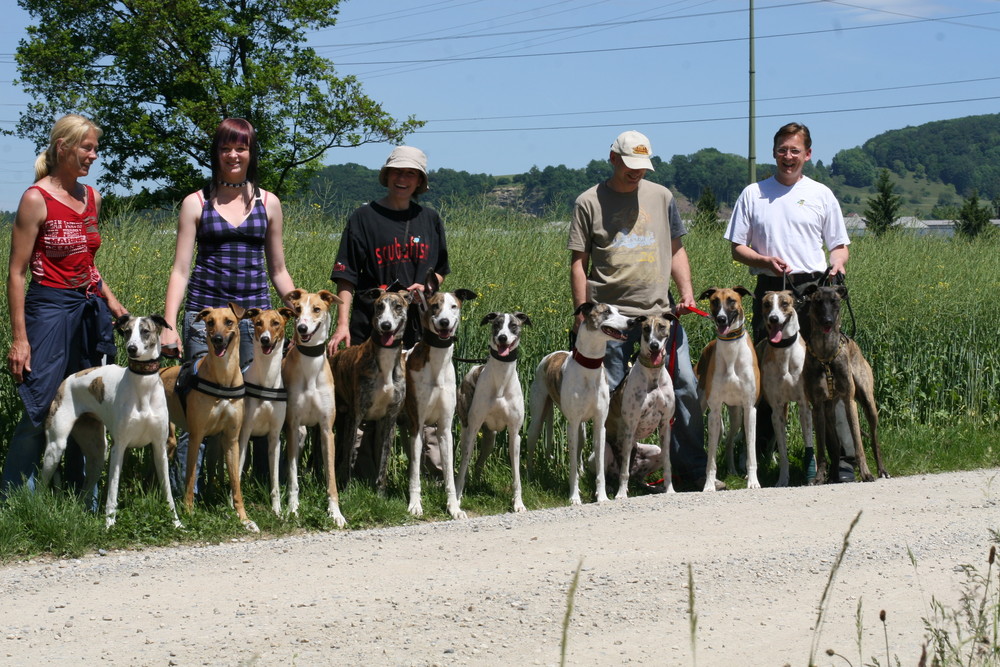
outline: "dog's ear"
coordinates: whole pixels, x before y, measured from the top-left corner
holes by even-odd
[[[278,309],[278,311],[286,320],[286,321],[294,319],[296,316],[295,311],[290,308],[283,306]]]
[[[837,292],[841,299],[846,299],[848,296],[848,291],[846,285],[841,283],[835,286]]]
[[[168,329],[172,330],[172,328],[167,322],[164,317],[158,314],[149,315],[149,319],[153,321],[161,329]]]
[[[367,305],[373,304],[385,291],[380,288],[371,288],[355,293],[358,301]]]
[[[584,316],[589,315],[591,311],[595,308],[597,304],[588,301],[579,305],[574,311],[574,315],[578,315],[583,314]]]
[[[742,285],[738,285],[732,289],[742,296],[746,297],[747,296],[753,297],[752,293]]]
[[[465,289],[459,289],[455,290],[454,294],[460,301],[464,302],[473,300],[477,298],[477,294],[471,290]]]
[[[228,306],[234,314],[238,320],[243,318],[245,313],[245,309],[241,306],[233,302],[228,302]]]
[[[802,292],[801,295],[804,300],[807,299],[819,289],[818,284],[813,283],[806,286]]]
[[[668,321],[675,322],[679,320],[674,313],[669,310],[665,310],[660,316]]]
[[[259,315],[263,311],[259,308],[250,308],[244,312],[242,319],[250,320]]]
[[[328,304],[336,303],[337,304],[342,304],[343,302],[340,298],[328,290],[320,290],[317,294],[322,300]]]
[[[285,295],[284,299],[288,302],[292,302],[293,303],[301,299],[304,293],[301,289],[293,289]]]
[[[524,325],[530,326],[531,322],[529,316],[524,313],[516,310],[513,314],[515,318],[516,318]]]
[[[440,281],[436,273],[433,269],[430,269],[426,275],[425,282],[424,296],[428,297],[432,296],[440,290]]]
[[[481,321],[481,325],[486,325],[490,323],[502,314],[495,312],[490,312],[485,315]]]
[[[645,322],[648,318],[644,315],[641,315],[634,318],[629,319],[628,324],[628,328],[630,329]]]
[[[124,335],[123,326],[131,319],[131,315],[129,313],[125,313],[117,318],[113,326],[115,330],[119,333]]]
[[[700,300],[710,299],[713,294],[717,291],[717,288],[712,287],[705,290],[698,298]]]
[[[195,318],[194,322],[203,321],[210,314],[212,309],[206,308],[199,312]]]

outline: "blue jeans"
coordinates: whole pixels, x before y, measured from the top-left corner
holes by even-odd
[[[691,361],[688,340],[681,323],[674,323],[672,336],[677,337],[675,367],[672,377],[675,395],[675,416],[671,436],[671,463],[673,475],[683,482],[695,483],[704,479],[707,461],[704,443],[703,418],[696,379]],[[612,390],[625,378],[628,362],[640,342],[642,330],[638,325],[630,330],[625,341],[611,341],[607,343],[604,365],[609,386]]]
[[[204,322],[194,322],[199,311],[185,311],[182,326],[182,333],[185,361],[196,360],[208,354],[208,346]],[[179,430],[177,438],[177,446],[173,460],[168,469],[168,475],[173,494],[182,496],[186,489],[187,454],[189,446],[189,434]],[[245,370],[253,360],[253,330],[251,320],[241,320],[239,324],[240,336],[240,346],[239,351],[241,367]],[[197,460],[194,493],[199,494],[199,486],[203,473],[203,464],[206,442],[200,444]],[[265,455],[266,462],[267,438],[262,436]],[[253,440],[256,449],[258,439]]]

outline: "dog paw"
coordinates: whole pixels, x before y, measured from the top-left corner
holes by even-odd
[[[346,527],[347,523],[345,518],[339,511],[329,513],[329,518],[333,521],[337,528],[342,529]]]
[[[760,489],[761,485],[759,481],[756,477],[752,477],[754,478],[748,479],[747,488],[750,489]]]
[[[703,488],[703,492],[715,492],[716,490],[714,478],[710,480],[708,480]]]
[[[260,529],[254,521],[248,519],[242,522],[244,527],[247,531],[255,533],[259,533]]]
[[[453,520],[463,520],[468,518],[466,512],[460,509],[449,512]]]
[[[582,502],[579,496],[569,498],[569,502],[571,506],[577,506],[582,505]]]
[[[417,517],[422,517],[423,514],[422,509],[422,504],[419,502],[413,502],[408,507],[408,511],[412,516]]]
[[[513,508],[513,513],[525,513],[527,510],[526,506],[520,501],[515,501]]]

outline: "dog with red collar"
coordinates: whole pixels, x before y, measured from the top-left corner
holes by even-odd
[[[533,467],[535,447],[543,426],[547,426],[550,442],[552,431],[553,405],[558,405],[567,421],[569,484],[570,488],[569,501],[572,506],[581,504],[579,488],[580,457],[585,422],[592,422],[593,450],[596,455],[596,497],[598,502],[608,501],[605,483],[605,424],[609,411],[610,393],[603,364],[607,341],[625,339],[626,331],[638,323],[639,319],[626,317],[614,305],[586,302],[576,309],[575,314],[585,317],[578,330],[574,349],[570,351],[556,351],[545,356],[537,366],[530,391],[531,424],[526,438],[529,474]]]

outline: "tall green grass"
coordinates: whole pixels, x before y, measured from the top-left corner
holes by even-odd
[[[852,244],[847,281],[854,318],[845,312],[845,329],[855,328],[859,344],[872,363],[876,377],[883,450],[892,475],[998,466],[1000,457],[992,444],[1000,428],[1000,348],[995,341],[995,304],[1000,285],[996,238],[969,241],[895,234],[879,238],[859,238]],[[451,268],[444,287],[473,289],[479,297],[465,305],[455,355],[463,360],[486,357],[488,328],[478,324],[487,312],[519,310],[529,314],[533,324],[524,331],[519,371],[526,393],[538,361],[549,351],[566,348],[572,317],[568,275],[567,220],[533,218],[479,200],[443,203],[439,209],[447,227]],[[124,305],[137,314],[161,312],[173,253],[176,220],[172,211],[155,215],[123,211],[102,220],[103,245],[97,260],[101,271]],[[285,239],[286,261],[297,286],[310,291],[332,287],[329,276],[348,209],[329,217],[321,207],[285,202]],[[706,226],[692,230],[684,240],[693,270],[695,294],[711,286],[753,285],[745,267],[734,262],[720,227]],[[568,468],[563,421],[557,417],[556,443],[538,447],[535,479],[525,485],[525,501],[529,508],[565,503]],[[352,528],[402,520],[393,502],[405,506],[405,457],[398,450],[391,463],[390,510],[361,490],[348,489],[341,501]],[[469,480],[463,506],[474,514],[509,510],[510,476],[503,434],[481,480]],[[9,374],[0,375],[0,456],[5,456],[10,434],[23,409]],[[142,450],[128,455],[140,462],[123,482],[122,513],[127,514],[150,469]],[[223,506],[204,506],[225,516],[225,528],[187,519],[188,533],[204,539],[240,528]],[[691,314],[683,318],[695,357],[714,334],[708,321]],[[261,525],[275,532],[326,527],[321,516]],[[431,519],[444,518],[443,490],[431,482],[425,507]],[[269,513],[266,492],[249,489],[250,514],[259,522]],[[801,483],[801,440],[795,423],[790,430],[794,483]],[[777,478],[777,465],[764,460],[759,475],[766,486]],[[10,340],[9,326],[0,327],[0,350],[7,351]],[[136,526],[129,529],[137,542],[156,541]],[[592,478],[584,475],[584,498],[592,495]],[[6,263],[9,246],[0,244],[0,262]],[[472,364],[460,360],[457,373],[464,374]],[[4,534],[4,508],[0,505],[0,534]],[[726,479],[730,486],[741,486],[741,479]],[[6,294],[0,294],[1,310],[6,310]]]

